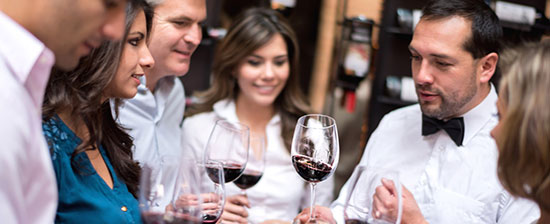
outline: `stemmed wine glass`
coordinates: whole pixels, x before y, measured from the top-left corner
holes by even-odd
[[[349,183],[351,184],[346,200],[344,208],[344,216],[346,224],[361,224],[365,223],[374,224],[386,224],[393,223],[398,224],[401,222],[402,208],[401,186],[399,180],[399,172],[377,167],[365,166],[356,166]],[[379,218],[374,215],[374,195],[378,187],[382,187],[382,178],[393,182],[395,189],[394,196],[397,200],[398,207],[396,213],[396,217],[394,221],[391,217],[385,217],[381,214]]]
[[[318,114],[308,114],[299,118],[296,125],[292,142],[291,151],[292,162],[297,173],[306,181],[310,183],[311,187],[311,197],[310,216],[307,223],[317,223],[314,216],[315,212],[315,188],[316,184],[328,178],[335,170],[337,166],[339,157],[339,145],[338,134],[335,120],[329,116]]]
[[[263,174],[265,167],[266,153],[266,149],[265,138],[261,135],[257,135],[253,134],[250,138],[249,156],[247,164],[245,169],[242,175],[234,181],[235,185],[241,189],[242,195],[246,195],[246,189],[250,188],[257,184],[260,180]]]
[[[139,201],[139,205],[143,222],[147,224],[198,223],[201,219],[201,213],[200,192],[198,187],[200,180],[199,173],[193,163],[179,160],[173,157],[162,157],[156,166],[149,163],[143,164],[140,182]]]
[[[247,126],[237,122],[233,122],[226,120],[217,120],[210,134],[204,153],[204,163],[207,164],[212,161],[216,161],[222,163],[223,166],[225,182],[228,183],[233,181],[239,177],[243,172],[246,166],[248,158],[249,138],[249,129]]]
[[[216,223],[220,219],[225,203],[225,184],[223,168],[222,164],[220,162],[212,161],[206,162],[208,163],[197,162],[197,166],[201,175],[202,180],[200,184],[200,193],[202,201],[202,223],[207,224]]]

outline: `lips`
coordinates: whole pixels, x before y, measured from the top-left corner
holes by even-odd
[[[137,83],[138,85],[141,84],[141,77],[145,76],[143,75],[145,74],[132,74],[131,77],[134,78],[134,79]]]
[[[422,101],[431,101],[436,99],[439,95],[439,94],[428,91],[424,91],[420,90],[419,92],[418,90],[418,95]]]
[[[276,86],[275,85],[269,86],[254,85],[254,87],[258,89],[258,91],[262,94],[271,94],[276,88]]]
[[[186,56],[190,56],[191,54],[191,52],[189,51],[185,51],[177,50],[177,49],[173,51],[175,52]]]

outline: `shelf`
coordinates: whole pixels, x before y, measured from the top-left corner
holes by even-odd
[[[398,106],[406,106],[411,105],[416,103],[418,102],[406,101],[386,96],[382,96],[382,95],[377,97],[377,101],[381,103]]]

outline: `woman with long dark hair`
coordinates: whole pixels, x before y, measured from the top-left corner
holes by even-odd
[[[201,160],[204,147],[208,138],[208,131],[196,131],[200,129],[210,130],[217,120],[224,119],[240,122],[250,127],[250,131],[255,135],[266,136],[266,163],[264,173],[258,183],[247,191],[247,196],[239,195],[240,190],[231,184],[227,186],[227,200],[222,217],[222,221],[243,223],[247,221],[257,223],[269,220],[291,221],[301,208],[307,206],[309,194],[308,188],[296,173],[291,163],[290,153],[292,137],[296,122],[299,117],[310,112],[310,108],[298,85],[298,46],[294,32],[286,20],[278,13],[272,9],[254,8],[244,12],[234,21],[220,45],[214,60],[212,87],[197,96],[201,103],[190,107],[188,113],[189,117],[184,120],[182,144],[186,154],[194,154]],[[333,182],[329,180],[319,184],[318,203],[327,205],[331,202]],[[250,207],[247,212],[245,206]]]
[[[62,72],[54,69],[54,73],[47,86],[43,109],[43,130],[46,137],[57,179],[59,194],[59,202],[55,222],[60,223],[77,223],[83,220],[87,223],[141,223],[137,198],[140,168],[132,157],[132,138],[113,120],[109,98],[130,98],[135,95],[144,69],[152,67],[154,63],[147,47],[146,42],[151,25],[152,11],[144,0],[129,1],[126,11],[125,35],[121,41],[107,41],[91,51],[90,55],[82,59],[76,69],[70,72]],[[89,46],[83,46],[85,51]]]

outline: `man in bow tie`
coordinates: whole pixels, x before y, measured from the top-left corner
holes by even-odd
[[[495,103],[497,99],[495,88],[490,82],[498,62],[499,40],[503,34],[497,16],[482,0],[435,0],[428,3],[423,10],[423,15],[416,27],[410,46],[412,75],[414,80],[419,103],[414,105],[396,110],[386,115],[370,138],[359,165],[385,168],[400,172],[403,205],[402,223],[531,223],[540,216],[534,203],[511,197],[502,187],[497,176],[496,167],[498,152],[495,144],[489,133],[497,123]],[[396,220],[397,206],[396,189],[390,181],[382,181],[373,196],[374,206],[369,213],[392,222]],[[333,203],[330,210],[320,207],[317,213],[320,219],[335,221],[330,212],[339,223],[343,223],[343,208],[351,185],[348,181],[341,190],[339,198]],[[305,209],[298,219],[309,212]],[[367,172],[376,172],[376,169],[367,169]]]

